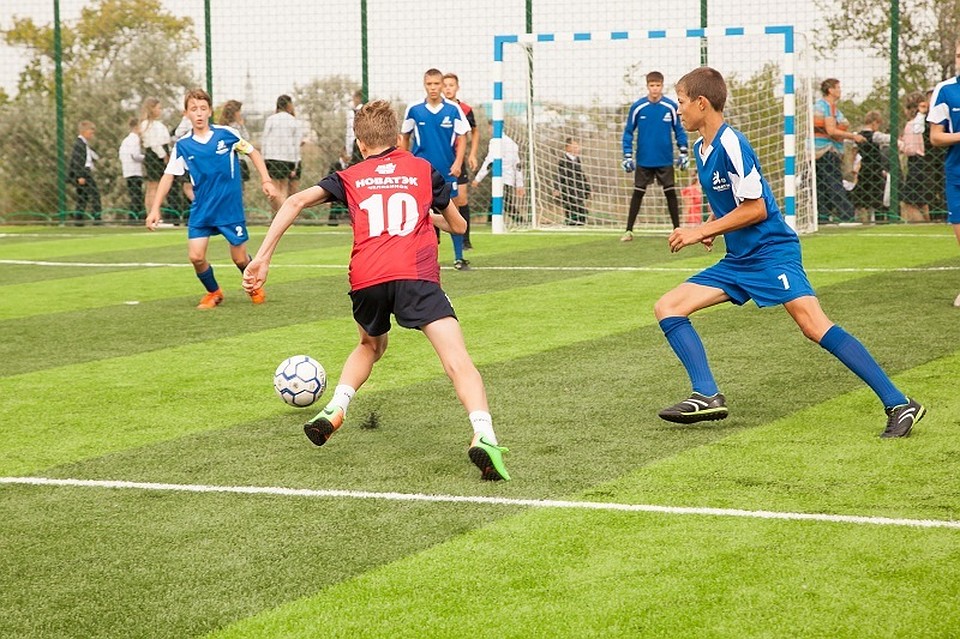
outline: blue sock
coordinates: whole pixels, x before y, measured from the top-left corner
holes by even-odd
[[[908,400],[902,392],[896,387],[859,340],[854,337],[835,324],[824,335],[818,344],[833,355],[858,376],[878,395],[885,408],[906,404]]]
[[[451,235],[453,243],[455,258],[455,260],[463,260],[463,244],[464,240],[463,235]]]
[[[207,270],[201,273],[197,273],[197,276],[208,292],[215,292],[219,287],[214,275],[213,267],[210,265]]]
[[[672,348],[685,368],[690,378],[694,392],[707,396],[711,396],[719,392],[718,388],[707,361],[706,354],[702,341],[690,322],[689,318],[680,316],[673,316],[662,319],[659,324]]]

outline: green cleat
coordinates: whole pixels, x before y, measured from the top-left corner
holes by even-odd
[[[305,424],[303,428],[305,435],[317,446],[322,446],[343,423],[344,419],[344,413],[342,409],[336,406],[327,406],[312,419]]]
[[[502,480],[509,481],[510,477],[503,462],[503,453],[509,452],[509,448],[491,444],[481,437],[476,437],[468,450],[469,459],[481,470],[481,480],[497,481]]]

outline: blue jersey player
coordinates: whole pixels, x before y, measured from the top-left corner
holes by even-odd
[[[675,138],[679,154],[675,165],[682,170],[687,168],[688,139],[677,113],[677,103],[663,95],[664,75],[654,70],[646,75],[648,95],[638,100],[630,107],[622,137],[623,157],[622,166],[626,172],[635,171],[634,186],[630,204],[626,231],[620,241],[632,241],[634,227],[647,187],[655,181],[659,182],[664,191],[673,228],[679,227],[679,203],[674,173],[673,142]]]
[[[931,98],[927,121],[931,124],[930,139],[933,146],[948,147],[944,168],[945,172],[945,194],[949,220],[960,243],[960,38],[955,42],[955,69],[958,74],[939,83],[936,87]],[[960,294],[954,301],[954,307],[960,307]]]
[[[176,177],[188,172],[194,192],[188,224],[188,255],[198,277],[207,291],[197,308],[213,309],[223,301],[223,293],[214,276],[213,266],[205,259],[209,237],[222,234],[229,243],[232,260],[242,273],[250,259],[246,247],[248,237],[242,197],[243,192],[238,153],[248,154],[261,177],[264,194],[271,200],[277,199],[276,192],[260,153],[233,128],[209,124],[213,112],[210,96],[199,88],[186,93],[184,114],[192,123],[192,132],[177,140],[146,219],[147,228],[154,231],[161,218],[160,206]],[[262,288],[249,292],[252,302],[259,305],[266,300]]]
[[[858,340],[828,319],[821,307],[803,269],[799,238],[783,219],[750,144],[741,133],[725,124],[723,113],[727,92],[723,76],[713,68],[701,67],[685,75],[677,85],[680,117],[686,129],[699,132],[701,139],[694,144],[699,179],[711,209],[711,216],[699,227],[674,229],[668,241],[672,253],[700,242],[711,250],[714,237],[723,234],[728,252],[717,264],[700,272],[661,297],[654,307],[662,331],[690,377],[694,393],[689,398],[658,413],[666,421],[688,423],[726,418],[728,410],[708,364],[703,343],[688,318],[692,313],[727,301],[741,306],[752,298],[759,307],[783,305],[805,335],[839,359],[873,389],[885,407],[887,422],[881,437],[905,437],[926,412],[921,404],[904,396]]]
[[[456,198],[458,191],[458,179],[462,172],[466,148],[466,134],[470,132],[470,126],[462,110],[456,103],[445,99],[443,95],[443,73],[432,67],[424,75],[425,100],[408,106],[401,127],[403,148],[412,152],[414,156],[426,159],[451,187],[452,198]],[[455,258],[454,268],[458,270],[469,270],[468,261],[463,258],[464,236],[452,234]]]

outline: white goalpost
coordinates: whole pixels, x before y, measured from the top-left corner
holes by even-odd
[[[811,105],[809,81],[798,87],[796,37],[791,25],[568,33],[529,33],[495,36],[491,150],[493,154],[492,227],[494,234],[512,230],[565,228],[565,213],[558,192],[558,165],[567,140],[577,140],[581,149],[581,164],[589,182],[586,229],[624,229],[634,177],[621,169],[623,127],[630,104],[646,93],[645,74],[657,70],[666,76],[664,94],[675,99],[674,84],[684,73],[704,63],[719,69],[727,80],[729,94],[724,116],[731,125],[743,131],[754,147],[788,223],[800,233],[817,230],[813,185],[812,120],[808,105],[797,113],[797,104]],[[699,223],[705,210],[694,169],[677,172],[677,185],[681,192],[681,222],[688,224]],[[647,191],[635,228],[656,231],[672,228],[661,188],[654,186]],[[505,134],[518,144],[525,191],[523,199],[504,186],[501,143]]]

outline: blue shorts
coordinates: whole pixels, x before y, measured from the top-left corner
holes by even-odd
[[[953,225],[960,224],[960,183],[947,183],[945,186],[945,196],[948,215],[948,222]]]
[[[451,196],[450,194],[451,199],[457,196],[459,191],[458,187],[458,183],[456,178],[452,181],[447,181],[450,185],[451,189]]]
[[[767,266],[761,265],[739,265],[722,258],[721,261],[688,279],[688,282],[723,290],[736,305],[743,305],[752,298],[759,308],[780,305],[802,296],[815,295],[800,260],[794,259],[771,263]]]
[[[241,222],[228,225],[208,226],[197,227],[191,226],[188,227],[188,239],[192,239],[209,237],[215,235],[222,235],[233,246],[239,246],[245,243],[249,239],[247,229],[245,222]]]

